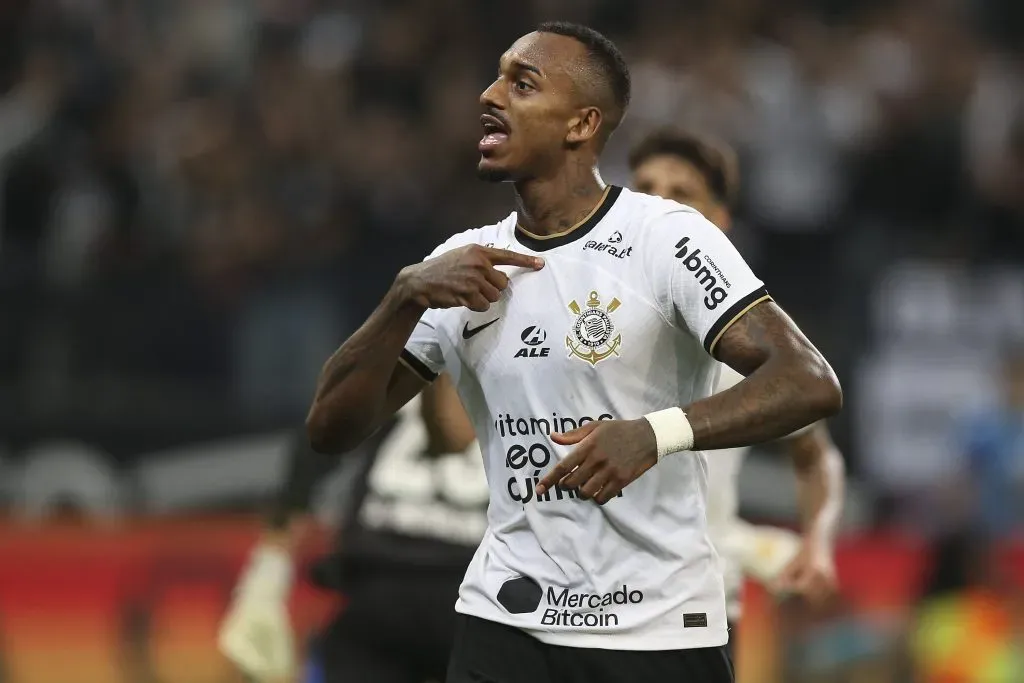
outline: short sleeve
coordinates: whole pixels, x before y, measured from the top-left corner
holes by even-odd
[[[400,356],[401,361],[427,383],[432,383],[443,370],[444,366],[444,360],[436,327],[431,319],[436,311],[428,310],[419,321]]]
[[[438,329],[440,310],[430,309],[421,317],[400,356],[400,361],[427,383],[432,383],[443,370],[445,364]],[[472,231],[457,234],[436,248],[423,261],[434,258],[448,251],[473,242]]]
[[[657,302],[663,313],[694,336],[713,357],[716,345],[729,327],[757,304],[770,299],[763,283],[753,272],[724,233],[697,212],[685,210],[667,212],[650,223],[645,242],[645,265]]]

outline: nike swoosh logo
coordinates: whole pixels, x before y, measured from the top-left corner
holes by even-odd
[[[467,340],[471,338],[498,321],[500,317],[492,320],[484,324],[472,329],[469,326],[467,321],[462,332],[462,337]]]

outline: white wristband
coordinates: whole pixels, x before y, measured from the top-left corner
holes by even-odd
[[[677,407],[667,409],[650,413],[644,416],[651,426],[655,435],[659,461],[666,455],[691,449],[694,441],[694,433],[685,413]]]

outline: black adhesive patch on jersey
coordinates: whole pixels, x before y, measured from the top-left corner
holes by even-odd
[[[498,602],[511,614],[522,614],[534,612],[539,606],[543,593],[541,586],[531,578],[521,576],[504,582],[497,595]]]
[[[683,615],[683,624],[684,628],[701,628],[709,626],[706,613],[688,613]]]

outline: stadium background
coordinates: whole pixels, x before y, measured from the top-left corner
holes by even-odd
[[[606,154],[605,179],[626,183],[625,148],[652,125],[679,124],[714,133],[738,147],[744,169],[736,241],[776,297],[832,360],[846,388],[847,408],[831,425],[846,456],[852,485],[839,561],[845,599],[825,616],[778,609],[753,588],[743,647],[744,683],[788,681],[1022,681],[1024,627],[1024,450],[1005,460],[972,458],[970,425],[998,413],[1007,351],[1024,341],[1024,5],[1017,0],[727,0],[666,3],[649,0],[543,0],[499,3],[481,0],[8,0],[0,4],[0,510],[0,680],[5,683],[226,682],[236,680],[212,647],[215,626],[256,527],[255,516],[280,478],[285,442],[303,417],[321,361],[370,310],[397,271],[454,232],[506,214],[510,190],[474,180],[477,100],[505,46],[542,19],[587,21],[620,43],[634,71],[634,105]],[[761,449],[743,472],[745,513],[755,520],[794,524],[793,479],[776,451]],[[337,605],[303,586],[295,598],[296,620],[305,629]],[[329,519],[346,485],[344,469],[320,488],[318,510]]]

